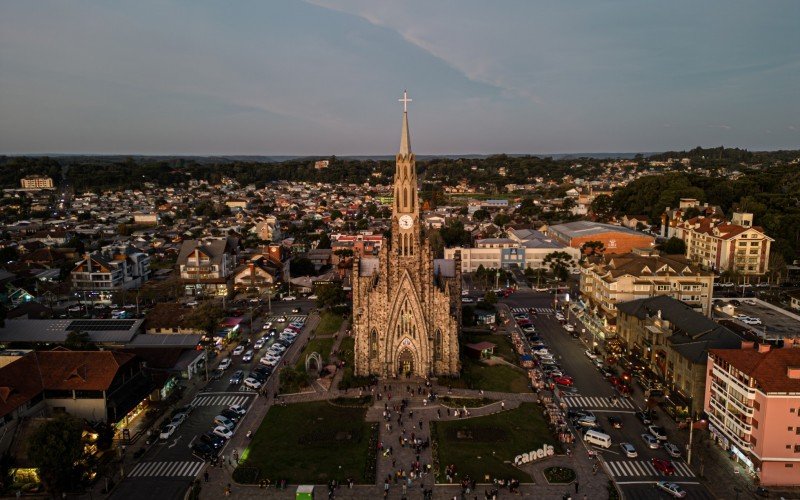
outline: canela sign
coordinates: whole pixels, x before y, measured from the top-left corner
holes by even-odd
[[[554,447],[550,445],[544,444],[540,449],[532,451],[518,455],[514,458],[514,465],[520,465],[528,463],[547,457],[554,455]]]

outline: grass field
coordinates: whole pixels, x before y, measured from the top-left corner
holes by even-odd
[[[258,479],[269,479],[274,482],[279,479],[285,479],[291,484],[323,484],[333,479],[343,481],[350,476],[358,483],[363,483],[370,450],[370,424],[364,421],[367,407],[338,407],[323,401],[271,407],[247,449],[242,453],[240,467],[244,469],[255,468],[259,470]]]
[[[462,420],[442,421],[435,421],[431,423],[438,448],[439,467],[442,475],[447,464],[455,464],[458,475],[457,480],[467,475],[481,483],[487,474],[492,478],[515,478],[525,482],[531,482],[530,476],[511,465],[516,455],[538,449],[544,444],[550,444],[560,451],[560,446],[557,440],[551,433],[542,414],[541,406],[531,403],[525,403],[516,409],[490,415]]]
[[[461,377],[439,377],[440,384],[456,388],[479,389],[487,391],[512,392],[529,392],[529,382],[524,372],[511,366],[503,365],[487,365],[471,358],[463,357],[462,362],[462,370]]]
[[[332,335],[338,331],[343,321],[343,316],[327,311],[322,314],[319,324],[316,329],[316,335],[321,336]]]

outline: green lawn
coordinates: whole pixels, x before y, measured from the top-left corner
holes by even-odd
[[[467,475],[479,482],[483,482],[486,474],[493,478],[515,478],[525,482],[531,482],[530,476],[513,466],[513,460],[517,455],[538,449],[544,444],[552,445],[558,453],[560,446],[557,440],[551,433],[543,416],[541,406],[533,403],[525,403],[516,409],[481,417],[459,420],[431,422],[432,428],[438,448],[438,461],[441,474],[440,480],[444,480],[444,468],[450,464],[454,464],[459,475],[457,480]]]
[[[343,316],[330,312],[324,312],[320,318],[320,321],[316,329],[316,335],[319,336],[332,335],[338,331],[343,321]]]
[[[302,351],[296,365],[295,365],[298,369],[305,368],[305,361],[306,355],[310,354],[313,352],[318,352],[322,358],[323,363],[327,362],[330,356],[330,353],[335,341],[334,337],[328,337],[322,338],[316,337],[308,342],[307,346]]]
[[[456,388],[479,389],[487,391],[512,392],[529,392],[529,381],[524,371],[505,365],[495,365],[491,366],[484,364],[477,360],[464,357],[462,361],[462,368],[461,377],[439,377],[440,384]]]
[[[285,478],[290,484],[324,484],[334,478],[342,482],[350,476],[358,483],[364,483],[369,453],[376,453],[370,447],[370,424],[364,421],[367,407],[338,407],[323,401],[271,407],[247,449],[242,453],[240,466],[243,473],[254,468],[259,470],[258,480],[267,479],[274,481]],[[245,481],[245,477],[255,477],[249,474],[241,473],[234,476]]]

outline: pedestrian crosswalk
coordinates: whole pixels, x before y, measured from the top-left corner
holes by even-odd
[[[579,397],[565,397],[561,400],[569,407],[572,408],[595,409],[610,409],[635,410],[636,408],[630,399],[623,398],[601,397],[577,396]]]
[[[193,461],[153,461],[151,462],[140,462],[129,472],[128,477],[195,477],[200,471],[205,462]]]
[[[554,309],[550,307],[534,307],[530,308],[520,307],[516,307],[511,309],[512,313],[516,314],[521,313],[527,313],[532,310],[539,314],[551,314],[551,315],[555,313]]]
[[[286,318],[286,322],[291,323],[291,322],[300,321],[305,322],[307,315],[288,315],[284,317]],[[284,316],[269,316],[266,321],[273,323],[280,323]]]
[[[641,477],[656,476],[663,477],[664,475],[656,470],[650,462],[643,460],[619,460],[617,461],[607,461],[606,464],[611,474],[614,478],[633,477]],[[668,477],[680,477],[689,478],[694,477],[694,474],[687,464],[683,462],[673,461],[672,463],[676,472]]]
[[[255,393],[251,392],[250,394],[222,394],[206,395],[200,394],[189,404],[194,407],[203,406],[219,406],[244,405],[248,400],[252,398]]]

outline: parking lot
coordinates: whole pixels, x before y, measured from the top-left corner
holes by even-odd
[[[759,336],[764,336],[768,339],[775,339],[785,337],[794,337],[800,335],[800,319],[795,315],[787,311],[779,310],[758,299],[726,298],[715,299],[714,318],[732,318],[740,314],[760,319],[762,324],[758,325],[748,325],[736,319],[737,324],[750,329]],[[721,309],[726,305],[733,305],[732,314],[728,314]]]

